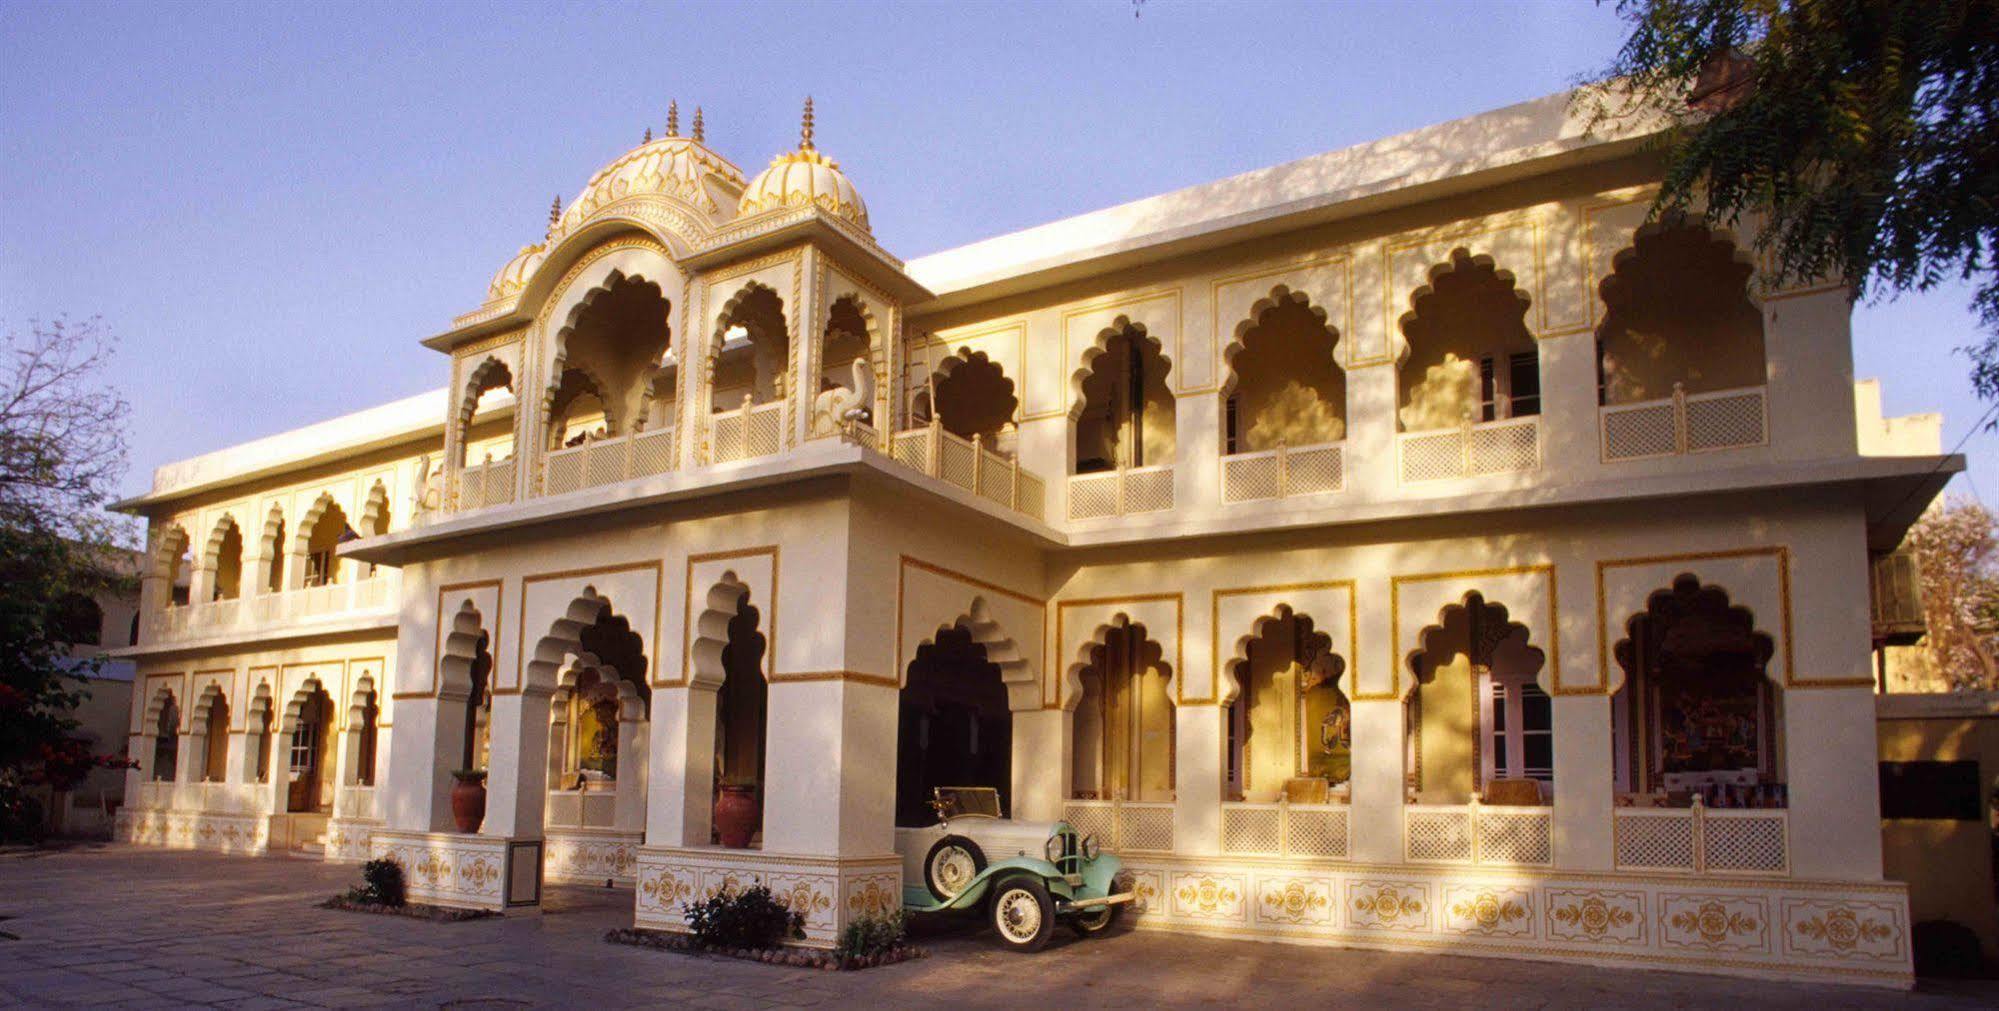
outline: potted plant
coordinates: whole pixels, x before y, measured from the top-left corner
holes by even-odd
[[[758,787],[754,780],[725,780],[719,786],[714,808],[715,827],[722,845],[731,848],[748,848],[760,821],[760,800]]]
[[[483,820],[486,808],[487,796],[486,783],[487,771],[482,769],[459,769],[452,773],[455,781],[450,800],[455,826],[459,832],[468,834],[477,832]]]

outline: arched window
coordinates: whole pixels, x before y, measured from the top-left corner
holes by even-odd
[[[1171,365],[1164,358],[1159,343],[1135,325],[1124,324],[1106,338],[1101,350],[1091,361],[1081,383],[1082,401],[1075,422],[1075,474],[1092,473],[1125,467],[1136,468],[1172,462],[1176,438],[1174,397],[1165,380]]]
[[[371,787],[375,785],[378,754],[379,717],[380,713],[377,694],[371,691],[364,693],[360,706],[362,719],[358,734],[355,778],[357,785]]]
[[[962,349],[938,363],[926,389],[917,392],[918,425],[929,422],[931,388],[935,393],[937,418],[942,428],[957,436],[978,441],[996,451],[1010,454],[1017,448],[1010,445],[1013,425],[1019,406],[1013,381],[983,352]]]
[[[1423,629],[1420,649],[1407,658],[1415,683],[1405,704],[1408,779],[1421,804],[1466,804],[1477,794],[1491,803],[1548,803],[1553,793],[1552,706],[1533,681],[1545,664],[1545,652],[1531,644],[1529,629],[1509,619],[1508,610],[1473,591],[1440,611],[1438,623]]]
[[[175,701],[170,694],[160,709],[154,728],[152,775],[154,781],[171,782],[177,779],[177,767],[180,715]]]
[[[221,782],[226,781],[229,726],[229,707],[227,701],[218,694],[212,697],[205,713],[203,742],[205,747],[202,780],[206,782]]]
[[[262,547],[266,568],[265,592],[277,593],[285,590],[285,567],[289,544],[286,535],[286,523],[279,507],[273,506],[265,525],[266,532]]]
[[[1232,799],[1268,802],[1288,795],[1288,786],[1299,779],[1320,780],[1326,787],[1308,793],[1331,793],[1330,788],[1349,782],[1351,765],[1350,703],[1339,685],[1346,663],[1332,651],[1331,638],[1315,629],[1310,618],[1284,610],[1260,623],[1257,636],[1250,641],[1246,659],[1236,663],[1229,673],[1239,688],[1228,708],[1226,777]]]
[[[1081,675],[1081,692],[1073,722],[1073,794],[1081,799],[1114,799],[1143,802],[1173,800],[1175,785],[1175,712],[1169,688],[1171,672],[1163,662],[1161,646],[1148,637],[1143,626],[1122,624],[1105,629]]]
[[[617,779],[619,738],[618,715],[619,702],[617,684],[602,678],[596,669],[581,672],[567,702],[565,772],[579,787],[599,782],[613,782]]]
[[[856,361],[867,362],[871,352],[870,324],[858,299],[850,295],[836,299],[829,311],[828,322],[821,342],[820,381],[815,392],[821,392],[850,384],[853,365]]]
[[[1346,377],[1335,358],[1338,335],[1326,324],[1323,310],[1311,305],[1303,293],[1290,292],[1280,286],[1240,332],[1224,385],[1223,452],[1230,454],[1339,442],[1345,437]]]
[[[565,369],[552,399],[548,420],[546,449],[554,450],[572,447],[594,439],[607,438],[611,433],[605,393],[598,381],[587,372],[578,368]]]
[[[1523,321],[1531,302],[1509,272],[1496,269],[1490,256],[1474,256],[1461,247],[1451,252],[1449,261],[1430,270],[1430,283],[1412,295],[1412,308],[1400,322],[1408,345],[1398,367],[1398,421],[1401,431],[1415,432],[1454,428],[1464,425],[1540,414],[1540,372],[1536,342]]]
[[[487,768],[491,709],[491,688],[490,681],[492,658],[488,648],[489,636],[484,630],[480,630],[470,667],[471,687],[464,714],[460,770],[482,770]]]
[[[770,289],[754,282],[728,304],[719,322],[711,370],[711,407],[718,412],[739,409],[747,397],[752,404],[762,404],[786,398],[789,363],[789,338],[782,300]]]
[[[957,626],[941,630],[932,642],[920,646],[908,669],[908,681],[901,691],[897,745],[896,825],[916,828],[936,823],[936,814],[929,805],[935,788],[947,786],[986,786],[997,790],[1003,811],[1011,811],[1011,710],[1001,671],[965,628]]]
[[[1753,271],[1731,242],[1696,224],[1662,224],[1640,228],[1631,247],[1614,257],[1615,269],[1599,286],[1606,312],[1597,330],[1600,404],[1615,405],[1672,397],[1676,385],[1688,395],[1764,385],[1767,377],[1762,314],[1749,297],[1748,283]]]
[[[765,781],[768,687],[762,667],[767,641],[759,629],[759,614],[744,591],[727,626],[727,643],[720,652],[724,678],[717,697],[716,774],[718,787],[747,790],[754,799],[760,824]]]
[[[167,606],[184,606],[190,603],[192,571],[189,537],[185,529],[173,524],[161,538],[162,566],[160,573],[164,578],[167,586]]]
[[[331,585],[338,581],[341,567],[335,550],[345,537],[354,536],[348,518],[339,505],[328,500],[316,519],[312,519],[308,528],[302,532],[306,538],[306,569],[303,582],[306,587]]]
[[[225,517],[224,522],[214,559],[214,580],[212,592],[214,600],[236,599],[242,595],[243,539],[239,528],[232,518]]]
[[[514,378],[506,365],[496,359],[488,358],[475,368],[467,380],[458,411],[459,465],[477,465],[489,460],[497,461],[512,457],[514,436],[510,424],[495,431],[474,431],[474,421],[483,413],[491,410],[514,393]]]
[[[93,646],[101,644],[104,616],[101,608],[92,597],[81,593],[69,593],[63,595],[53,603],[49,619],[50,635],[55,641],[72,646]]]
[[[291,812],[313,813],[327,810],[332,802],[331,775],[333,700],[317,682],[309,682],[301,692],[304,698],[297,703],[298,709],[288,741],[288,767],[289,783],[287,810]]]
[[[647,279],[614,271],[601,286],[590,292],[570,315],[571,322],[558,333],[558,360],[566,370],[558,377],[560,384],[568,384],[570,371],[580,372],[591,381],[606,436],[625,435],[634,427],[656,368],[670,346],[670,306],[659,285]],[[561,443],[566,445],[571,434],[566,433]]]

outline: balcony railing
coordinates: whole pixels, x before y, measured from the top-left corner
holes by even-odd
[[[500,460],[491,460],[462,468],[459,476],[454,507],[456,511],[468,511],[488,506],[512,503],[516,496],[517,457],[510,456]]]
[[[549,452],[544,459],[541,495],[561,494],[666,472],[674,468],[673,429],[668,427],[637,432],[622,436],[595,440]]]
[[[150,644],[186,638],[277,630],[305,621],[343,614],[393,610],[398,600],[400,572],[389,569],[377,569],[372,576],[351,581],[199,604],[170,607],[148,614],[144,622],[144,641]]]
[[[1064,818],[1081,833],[1096,835],[1105,848],[1118,853],[1142,852],[1169,853],[1174,849],[1173,804],[1169,802],[1133,802],[1082,800],[1066,801]]]
[[[1411,805],[1404,805],[1404,857],[1406,862],[1495,865],[1546,866],[1552,864],[1552,807],[1540,806],[1446,805]]]
[[[1343,446],[1340,442],[1292,448],[1282,446],[1273,450],[1225,455],[1222,459],[1223,502],[1230,503],[1339,491],[1344,488]]]
[[[853,420],[842,428],[843,438],[886,456],[904,466],[936,478],[1037,520],[1045,519],[1045,484],[1040,477],[1020,468],[1017,457],[1005,455],[946,431],[935,421],[925,427],[892,434],[884,447],[882,435],[869,426]]]
[[[1768,444],[1767,390],[1763,385],[1689,395],[1676,383],[1673,396],[1664,399],[1600,407],[1602,452],[1605,462],[1659,457]]]
[[[1697,804],[1688,808],[1613,808],[1615,863],[1619,870],[1668,871],[1702,874],[1788,875],[1788,811],[1781,809],[1707,809]]]
[[[711,434],[709,458],[710,463],[722,463],[776,454],[781,449],[786,401],[779,400],[759,405],[746,404],[740,409],[715,413],[710,416]]]
[[[1167,464],[1136,468],[1119,468],[1115,470],[1070,476],[1068,484],[1069,492],[1068,517],[1072,520],[1094,519],[1117,515],[1169,510],[1174,507],[1174,466]]]
[[[1222,805],[1223,851],[1228,854],[1291,857],[1310,859],[1343,859],[1348,856],[1350,835],[1349,806],[1341,804],[1312,804],[1228,802]]]
[[[1400,434],[1397,438],[1401,480],[1406,483],[1504,473],[1529,472],[1540,467],[1538,416],[1463,425],[1455,429]]]

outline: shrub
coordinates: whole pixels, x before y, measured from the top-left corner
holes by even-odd
[[[842,931],[836,953],[843,963],[887,955],[901,947],[906,939],[906,919],[903,910],[898,909],[882,914],[864,914],[850,921]]]
[[[349,891],[349,898],[354,901],[400,908],[406,903],[406,883],[401,866],[391,859],[374,859],[362,864],[361,871],[364,884]]]
[[[788,938],[802,938],[804,917],[776,899],[766,886],[758,885],[736,892],[726,892],[685,906],[685,917],[696,942],[704,946],[731,949],[776,947]]]

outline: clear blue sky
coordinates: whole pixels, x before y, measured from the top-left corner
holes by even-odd
[[[0,325],[19,329],[30,317],[102,315],[124,342],[114,378],[135,408],[128,490],[145,488],[155,465],[442,385],[445,359],[416,345],[481,300],[490,275],[522,244],[538,239],[551,196],[571,197],[597,168],[663,124],[668,98],[706,106],[709,142],[751,173],[795,140],[800,97],[816,96],[820,147],[842,161],[867,198],[877,237],[904,257],[1555,92],[1608,62],[1624,33],[1612,11],[1586,2],[1208,4],[1151,0],[1136,19],[1128,1],[919,4],[270,4],[206,7],[189,4],[9,3],[0,7]],[[1976,335],[1962,287],[1857,313],[1858,374],[1886,381],[1889,411],[1943,410],[1950,443],[1982,412],[1951,349]],[[1993,436],[1970,441],[1977,487],[1999,496]]]

